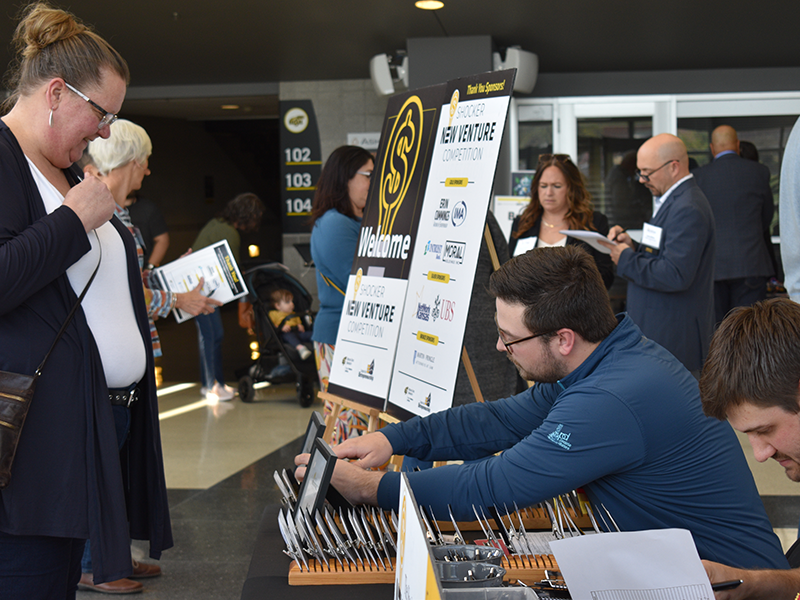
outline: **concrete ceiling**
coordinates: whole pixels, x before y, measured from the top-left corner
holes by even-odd
[[[304,80],[357,79],[369,78],[368,61],[373,55],[405,48],[407,37],[490,35],[500,49],[513,44],[538,54],[542,73],[782,67],[800,67],[800,3],[795,0],[764,0],[755,4],[747,0],[598,1],[594,0],[445,0],[446,6],[435,13],[415,8],[412,0],[300,0],[281,2],[274,0],[131,0],[123,3],[112,0],[60,0],[54,3],[72,11],[112,43],[129,62],[133,88],[263,83]],[[0,9],[0,40],[10,41],[20,0],[3,0]],[[141,100],[130,103],[149,114],[185,114],[187,100],[161,101],[153,105]],[[223,101],[238,102],[222,93],[204,103],[195,98],[193,111],[216,110]],[[261,99],[250,109],[262,115],[278,106],[273,99]],[[1,47],[0,64],[9,64],[10,44]]]

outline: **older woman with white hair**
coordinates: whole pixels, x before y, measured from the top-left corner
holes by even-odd
[[[135,241],[140,272],[142,270],[144,258],[144,245],[138,229],[132,224],[127,208],[131,204],[127,197],[134,191],[140,189],[144,176],[149,175],[148,160],[152,150],[152,142],[143,128],[127,120],[117,119],[108,137],[92,140],[87,147],[85,172],[98,178],[107,186],[116,204],[115,214],[131,233]],[[150,282],[150,271],[144,271],[143,275],[145,302],[147,306],[154,356],[161,356],[160,342],[153,319],[166,316],[171,309],[177,307],[194,315],[211,312],[219,302],[203,296],[201,292],[203,281],[194,290],[184,293],[175,293],[158,290]],[[134,562],[132,575],[128,578],[102,583],[94,583],[91,555],[91,545],[88,541],[81,562],[81,578],[78,585],[79,589],[118,594],[142,591],[142,584],[130,579],[152,577],[162,574],[159,565]],[[120,448],[124,445],[124,437],[118,441]]]
[[[111,192],[117,205],[115,214],[131,232],[136,240],[140,268],[143,268],[144,247],[141,235],[131,221],[127,208],[132,203],[128,198],[132,192],[141,188],[143,178],[150,173],[148,162],[152,149],[152,143],[147,133],[141,126],[124,119],[118,119],[108,138],[99,138],[90,142],[87,150],[89,162],[84,169],[104,182]],[[172,308],[178,308],[195,316],[199,314],[210,314],[220,302],[202,295],[203,279],[193,291],[182,293],[175,293],[158,290],[154,280],[148,271],[144,271],[145,294],[152,329],[155,356],[161,356],[160,343],[152,320],[167,316]]]

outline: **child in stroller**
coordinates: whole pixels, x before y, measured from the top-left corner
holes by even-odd
[[[240,398],[245,402],[252,402],[263,383],[270,384],[296,383],[298,401],[302,407],[309,407],[316,398],[317,371],[315,361],[302,358],[297,343],[286,341],[283,325],[279,328],[268,314],[277,308],[272,293],[281,290],[288,292],[293,306],[282,311],[298,318],[303,328],[309,333],[313,327],[313,316],[311,312],[313,297],[289,271],[287,267],[279,263],[269,263],[248,269],[243,275],[250,293],[249,299],[252,303],[252,327],[257,338],[257,353],[252,364],[237,370]]]
[[[297,350],[301,360],[306,360],[311,356],[311,352],[303,343],[311,340],[312,332],[305,329],[300,318],[294,311],[294,302],[292,293],[286,289],[278,289],[269,294],[273,309],[269,311],[268,316],[277,330],[281,332],[282,339]]]

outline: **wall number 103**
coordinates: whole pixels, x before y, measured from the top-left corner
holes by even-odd
[[[288,173],[285,175],[286,181],[286,188],[312,188],[312,177],[310,173]]]

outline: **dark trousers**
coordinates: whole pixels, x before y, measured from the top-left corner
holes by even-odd
[[[282,332],[282,336],[284,341],[294,347],[296,347],[304,342],[310,342],[312,337],[313,332],[311,331],[300,332],[299,330],[293,329],[288,332]]]
[[[127,440],[128,435],[130,428],[130,408],[123,406],[115,406],[111,406],[115,423],[115,429],[117,437],[119,449],[121,450]],[[92,573],[91,544],[90,540],[87,539],[81,561],[81,572],[86,573]]]
[[[25,599],[48,600],[74,600],[80,575],[80,562],[86,540],[43,536],[18,536],[0,532],[0,600],[20,600]]]
[[[732,308],[742,306],[750,306],[759,301],[766,299],[766,284],[769,278],[765,276],[753,277],[715,281],[714,285],[715,303],[715,318],[717,326]]]

